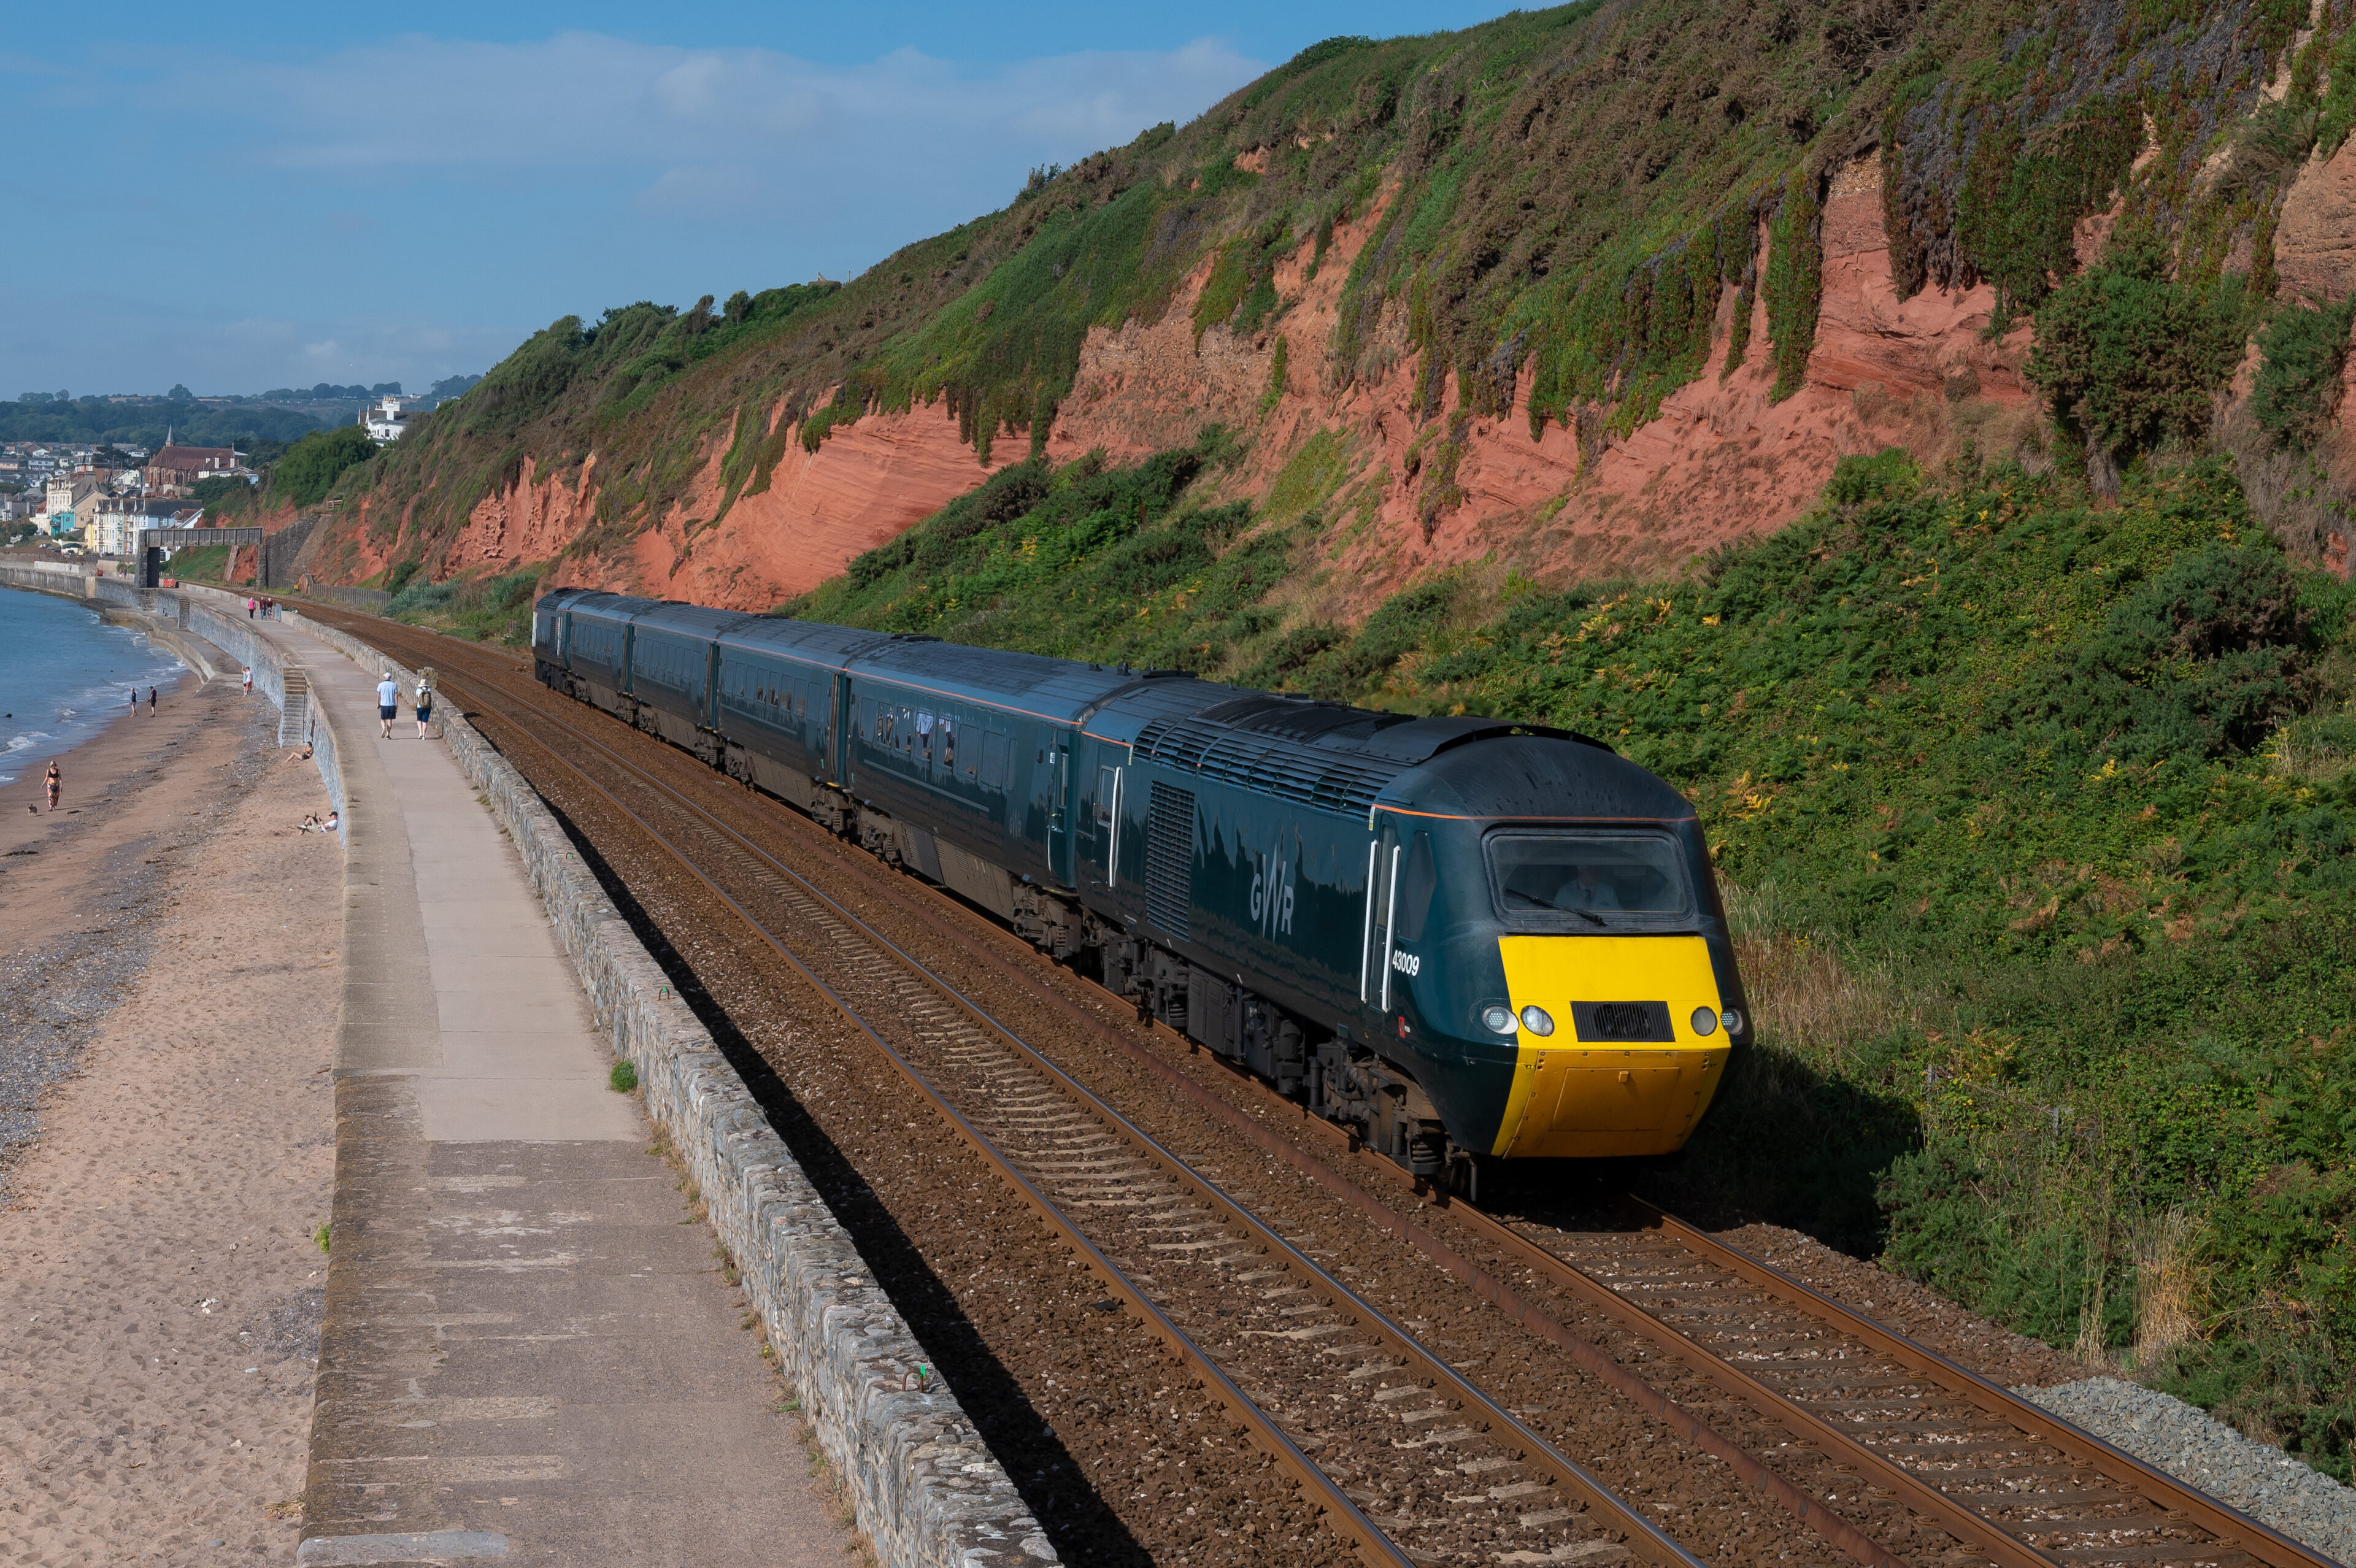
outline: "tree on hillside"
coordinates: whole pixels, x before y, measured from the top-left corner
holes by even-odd
[[[313,505],[325,498],[345,470],[375,455],[376,445],[364,428],[355,425],[340,425],[326,431],[316,432],[293,443],[271,471],[270,483],[280,497],[298,507]]]
[[[2222,300],[2170,278],[2169,253],[2155,243],[2121,246],[2101,264],[2056,291],[2036,315],[2036,339],[2026,372],[2051,400],[2056,420],[2083,437],[2090,484],[2106,499],[2116,495],[2119,464],[2169,441],[2186,442],[2206,432],[2211,416],[2211,393],[2229,377],[2241,351],[2243,335],[2236,313]]]

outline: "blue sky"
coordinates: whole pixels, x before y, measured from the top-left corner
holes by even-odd
[[[1182,6],[671,4],[321,5],[14,7],[0,47],[10,155],[0,165],[0,199],[16,220],[0,277],[0,398],[27,390],[252,392],[278,386],[400,380],[414,390],[446,374],[481,371],[549,320],[648,298],[666,304],[860,271],[899,245],[1004,205],[1033,165],[1069,162],[1166,118],[1181,122],[1311,42],[1341,32],[1387,36],[1462,27],[1497,11],[1495,5],[1316,0],[1283,6],[1207,0]]]

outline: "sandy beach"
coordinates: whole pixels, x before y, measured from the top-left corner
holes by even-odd
[[[340,983],[341,848],[333,838],[294,830],[327,802],[312,765],[274,746],[275,709],[227,679],[200,687],[190,677],[153,717],[124,718],[64,757],[65,808],[39,812],[37,770],[0,795],[0,1097],[10,1115],[0,1184],[0,1561],[31,1564],[289,1561],[297,1539],[324,1260],[313,1234],[328,1211],[334,1147],[328,1071]]]

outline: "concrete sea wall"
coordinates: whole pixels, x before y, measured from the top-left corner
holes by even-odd
[[[684,1158],[825,1452],[852,1490],[858,1523],[887,1568],[978,1568],[988,1562],[1058,1562],[1055,1550],[925,1351],[735,1072],[584,865],[554,816],[521,775],[464,720],[451,714],[444,732],[454,757],[516,845],[614,1051],[636,1067],[648,1111]],[[408,689],[417,674],[367,645],[312,620],[288,617],[369,669],[390,668]]]

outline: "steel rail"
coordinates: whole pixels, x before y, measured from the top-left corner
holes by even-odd
[[[1489,1397],[1370,1302],[1316,1263],[956,987],[807,878],[681,792],[584,731],[552,714],[541,716],[674,801],[792,881],[905,967],[1161,1165],[1167,1179],[1192,1193],[1361,1319],[1392,1351],[1448,1393],[1526,1445],[1531,1462],[1612,1523],[1640,1554],[1664,1568],[1704,1568],[1697,1559],[1588,1471]],[[885,1053],[1034,1204],[1053,1212],[1052,1201],[1017,1174],[907,1061],[747,912],[673,846],[572,762],[519,723],[528,737],[594,785],[734,910]],[[1108,1270],[1119,1271],[1058,1216],[1058,1228]],[[1901,1561],[1882,1552],[1869,1560],[1879,1568],[1906,1568]],[[1191,1365],[1203,1354],[1189,1342]],[[1222,1372],[1215,1386],[1234,1389]]]
[[[2276,1568],[2340,1568],[2332,1560],[1960,1365],[1907,1336],[1867,1318],[1839,1301],[1633,1195],[1631,1199],[1669,1238],[1797,1309],[1826,1319],[1929,1380],[2102,1474],[2186,1515],[2193,1523]]]
[[[849,1023],[863,1034],[920,1096],[1142,1320],[1148,1328],[1242,1423],[1250,1435],[1328,1516],[1329,1522],[1363,1560],[1389,1568],[1413,1568],[1413,1562],[1226,1375],[1130,1277],[1087,1238],[1064,1212],[955,1107],[918,1068],[885,1040],[863,1017],[670,839],[562,752],[511,719],[509,724],[586,784],[729,909]],[[560,727],[612,756],[609,749],[567,723]],[[699,808],[691,808],[724,831],[734,832]],[[624,759],[616,758],[629,771],[645,774]]]

